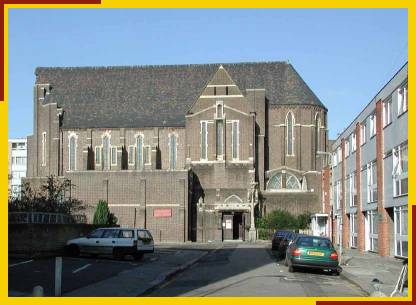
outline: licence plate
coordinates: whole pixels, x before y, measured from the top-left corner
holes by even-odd
[[[311,256],[324,256],[324,253],[323,252],[309,251],[306,253]]]

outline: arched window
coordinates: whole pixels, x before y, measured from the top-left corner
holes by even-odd
[[[299,181],[295,176],[290,174],[286,174],[286,189],[294,190],[298,190],[301,189],[301,186]]]
[[[177,151],[177,137],[175,134],[171,134],[169,137],[169,152],[170,169],[176,169]]]
[[[282,173],[278,173],[272,176],[269,180],[267,184],[267,190],[270,191],[293,191],[302,190],[301,184],[297,177],[294,175],[289,173],[283,172]]]
[[[315,117],[315,152],[320,151],[320,135],[321,123],[320,118],[318,112]]]
[[[274,175],[269,181],[267,185],[267,189],[270,190],[278,190],[282,189],[282,182],[283,178],[281,173]]]
[[[110,168],[110,139],[109,135],[106,134],[102,139],[102,151],[103,169],[105,170],[109,170]]]
[[[286,133],[287,141],[287,155],[294,155],[294,147],[293,149],[294,143],[294,117],[292,113],[293,112],[288,112],[286,119],[287,135]]]
[[[137,159],[137,163],[136,161],[137,167],[137,169],[142,169],[143,167],[143,135],[138,135],[136,139]]]
[[[73,134],[69,136],[69,163],[69,170],[71,171],[75,171],[76,169],[76,154],[77,144],[76,142],[77,138],[75,134]]]

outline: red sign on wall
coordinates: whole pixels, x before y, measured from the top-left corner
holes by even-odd
[[[157,218],[164,217],[172,217],[172,209],[168,208],[163,208],[165,209],[154,209],[153,212],[153,216]]]

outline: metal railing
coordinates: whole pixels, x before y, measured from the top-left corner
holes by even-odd
[[[56,213],[31,212],[10,212],[8,215],[8,220],[9,224],[65,224],[82,223],[86,223],[86,215],[71,215]]]

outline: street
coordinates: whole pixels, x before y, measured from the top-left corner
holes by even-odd
[[[146,255],[142,261],[136,261],[129,259],[119,261],[103,257],[96,258],[84,257],[63,259],[62,292],[64,296],[361,296],[365,295],[362,290],[349,282],[342,276],[336,276],[320,271],[301,270],[295,273],[289,273],[286,266],[271,252],[269,243],[214,243],[210,244],[159,245],[153,254]],[[35,285],[42,285],[46,296],[52,296],[54,291],[54,258],[43,259],[9,259],[9,295],[29,295]]]
[[[334,276],[324,272],[318,271],[303,270],[295,273],[289,273],[283,263],[274,256],[268,245],[261,244],[233,243],[229,244],[225,243],[222,248],[212,252],[189,269],[163,285],[149,295],[154,296],[276,296],[363,296],[363,292],[340,276]]]

